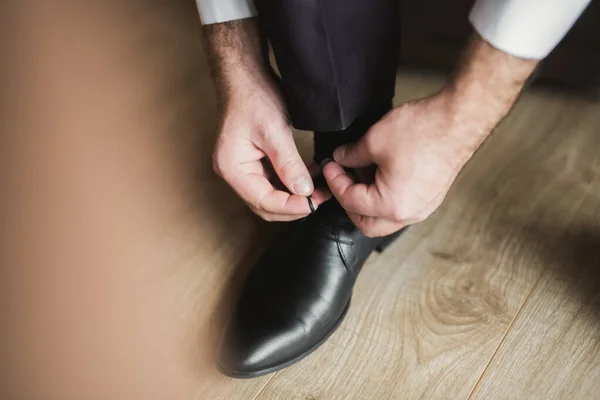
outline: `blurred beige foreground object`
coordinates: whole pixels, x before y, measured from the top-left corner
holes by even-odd
[[[198,20],[193,1],[49,1],[5,1],[0,8],[0,217],[0,399],[176,399],[199,395],[206,380],[218,379],[212,365],[216,332],[220,328],[217,310],[230,272],[250,250],[244,248],[256,225],[239,200],[213,175],[209,164],[215,127],[215,105],[202,54]],[[240,241],[242,245],[218,259],[210,259],[214,251]],[[228,231],[229,220],[243,221],[238,231]]]
[[[251,215],[242,202],[212,173],[210,156],[216,129],[216,109],[200,38],[200,26],[193,0],[9,0],[0,2],[0,400],[182,400],[525,399],[600,399],[600,156],[600,103],[548,91],[527,91],[508,117],[466,166],[441,209],[426,221],[413,227],[383,255],[371,257],[359,278],[347,320],[325,345],[304,361],[273,375],[245,381],[226,379],[215,372],[212,358],[232,294],[269,240],[271,228]],[[395,105],[436,91],[443,82],[438,76],[401,72],[397,83]],[[302,155],[309,156],[310,134],[297,135]]]

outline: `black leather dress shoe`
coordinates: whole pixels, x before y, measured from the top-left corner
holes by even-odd
[[[285,224],[283,230],[249,275],[223,338],[218,368],[226,375],[238,378],[252,378],[280,370],[300,360],[315,350],[333,333],[343,320],[349,307],[353,287],[360,270],[373,250],[381,251],[399,235],[401,231],[382,238],[369,238],[360,233],[337,202],[332,200],[322,205],[315,213],[299,221]]]

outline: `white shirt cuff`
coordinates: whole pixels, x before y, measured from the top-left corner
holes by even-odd
[[[196,2],[202,22],[205,25],[247,18],[257,16],[258,13],[252,0],[196,0]]]
[[[485,40],[498,49],[515,56],[527,59],[541,59],[547,56],[562,39],[584,10],[591,0],[477,0],[469,15],[469,19],[475,29]]]

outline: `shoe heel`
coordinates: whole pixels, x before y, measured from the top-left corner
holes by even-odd
[[[376,246],[375,250],[379,253],[383,253],[386,249],[388,247],[404,232],[407,227],[406,227],[386,237]]]

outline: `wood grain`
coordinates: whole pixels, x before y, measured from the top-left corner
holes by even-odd
[[[495,356],[470,398],[475,399],[513,399],[517,398],[570,399],[597,399],[600,393],[600,302],[597,290],[599,280],[596,260],[596,271],[587,270],[579,279],[561,274],[548,273],[544,275]],[[596,247],[600,238],[596,233],[594,239]]]
[[[600,397],[600,288],[600,194],[598,190],[600,161],[593,150],[600,119],[597,106],[582,107],[578,120],[573,120],[574,130],[587,137],[586,141],[571,145],[569,150],[578,166],[569,168],[555,183],[562,189],[562,194],[555,202],[544,207],[549,215],[558,217],[558,222],[549,217],[543,221],[531,221],[530,230],[524,232],[520,239],[525,245],[529,245],[546,265],[546,269],[482,377],[471,398],[476,399],[503,399],[526,398],[561,399],[596,399]]]

